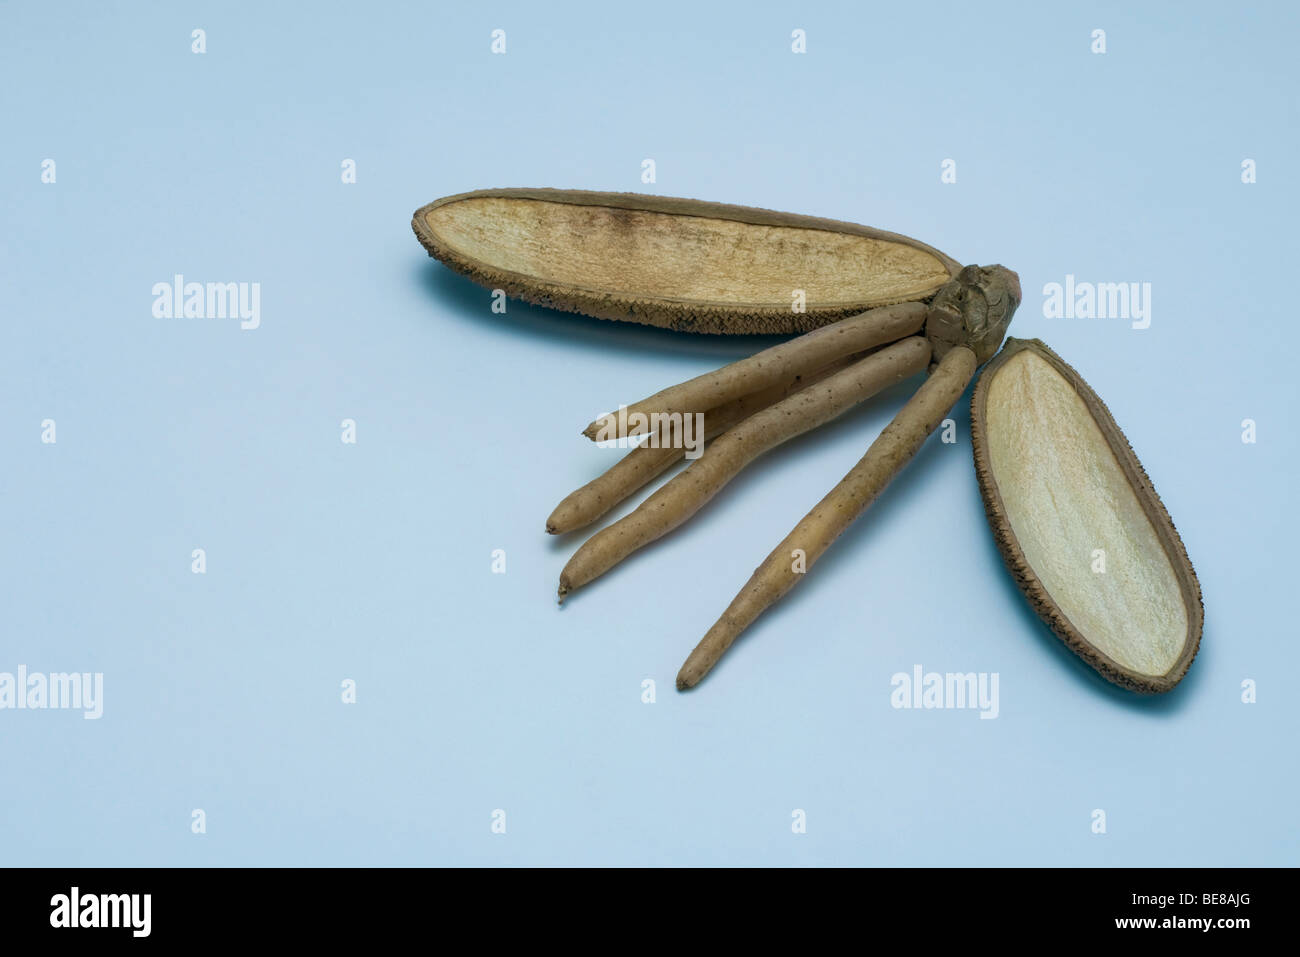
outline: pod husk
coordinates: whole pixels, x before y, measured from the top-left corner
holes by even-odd
[[[1071,366],[1039,340],[1007,339],[1005,347],[983,371],[974,390],[971,407],[974,462],[985,510],[996,544],[1011,574],[1035,611],[1061,640],[1107,679],[1121,686],[1143,693],[1162,693],[1171,689],[1184,677],[1199,648],[1204,618],[1201,590],[1187,553],[1170,517],[1133,450],[1104,403]],[[1098,428],[1168,560],[1186,616],[1187,627],[1180,653],[1165,673],[1153,675],[1125,666],[1100,649],[1069,619],[1030,564],[1012,526],[991,459],[987,402],[989,391],[1000,369],[1026,349],[1047,362],[1074,390]]]
[[[928,300],[961,269],[955,260],[915,239],[850,223],[748,207],[640,194],[547,189],[494,189],[451,195],[420,208],[413,217],[413,231],[430,255],[478,283],[527,302],[600,318],[634,322],[694,333],[751,334],[799,334],[884,304]],[[805,311],[791,309],[794,289],[806,290]]]

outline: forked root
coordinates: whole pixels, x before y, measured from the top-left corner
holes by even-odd
[[[547,519],[546,530],[549,534],[562,534],[585,526],[597,520],[682,459],[686,450],[679,444],[671,444],[671,436],[661,435],[662,444],[657,446],[649,440],[630,451],[612,467],[562,500]],[[745,419],[787,397],[826,378],[864,357],[861,353],[841,358],[812,373],[796,375],[786,382],[731,401],[705,413],[703,440],[710,441]]]
[[[561,600],[571,591],[595,579],[629,555],[685,522],[751,461],[790,438],[824,424],[870,396],[925,369],[931,354],[930,345],[923,337],[913,336],[880,350],[820,382],[744,420],[712,443],[703,456],[647,499],[636,510],[590,538],[566,565],[560,576],[559,595]]]

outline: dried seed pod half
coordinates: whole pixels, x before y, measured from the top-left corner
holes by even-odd
[[[1144,470],[1104,403],[1068,364],[1038,340],[1008,339],[1000,354],[983,371],[972,398],[972,428],[975,464],[987,516],[1005,562],[1032,606],[1064,642],[1109,680],[1133,690],[1154,693],[1167,691],[1182,679],[1197,651],[1204,621],[1200,587],[1179,535]]]
[[[775,334],[802,333],[881,305],[928,300],[960,270],[960,263],[915,239],[850,223],[747,207],[639,194],[539,189],[497,189],[446,196],[415,212],[412,227],[429,254],[479,283],[525,301],[600,318],[630,321],[698,333]]]

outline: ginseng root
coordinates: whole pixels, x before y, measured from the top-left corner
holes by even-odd
[[[872,444],[860,462],[800,522],[754,572],[748,582],[688,657],[676,679],[678,691],[694,687],[713,667],[742,632],[804,577],[806,571],[876,498],[914,456],[964,391],[977,369],[977,355],[964,345],[949,349],[930,376]]]
[[[647,419],[651,413],[694,413],[716,408],[739,397],[778,385],[798,375],[812,372],[841,357],[860,352],[916,334],[926,321],[927,305],[919,302],[909,302],[878,308],[841,320],[659,392],[616,413],[609,413],[588,425],[583,434],[593,440],[605,440],[648,432]]]
[[[546,531],[551,534],[563,534],[594,522],[683,458],[686,449],[671,442],[671,436],[660,434],[660,446],[648,441],[630,451],[612,467],[562,500],[546,521]],[[731,401],[705,413],[703,440],[710,441],[750,416],[864,358],[862,353],[836,360],[826,367],[810,374],[797,375],[787,382]]]
[[[843,370],[744,420],[712,443],[703,455],[628,515],[592,537],[573,556],[560,575],[559,594],[561,602],[567,593],[597,578],[633,552],[682,524],[711,498],[748,463],[780,443],[827,422],[890,385],[926,369],[932,347],[924,337],[912,336],[878,351]]]

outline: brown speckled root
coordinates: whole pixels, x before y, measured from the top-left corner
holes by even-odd
[[[1185,676],[1198,651],[1204,620],[1202,595],[1198,581],[1180,536],[1149,478],[1105,404],[1070,365],[1039,340],[1008,339],[999,355],[982,371],[971,400],[973,458],[985,512],[997,546],[1012,577],[1037,614],[1066,645],[1111,682],[1137,692],[1153,694],[1170,691]],[[1121,665],[1092,645],[1061,610],[1031,567],[1014,533],[994,477],[987,443],[985,406],[990,383],[999,368],[1009,359],[1026,348],[1039,354],[1073,385],[1100,428],[1170,558],[1187,613],[1188,637],[1182,653],[1168,673],[1154,678]]]

